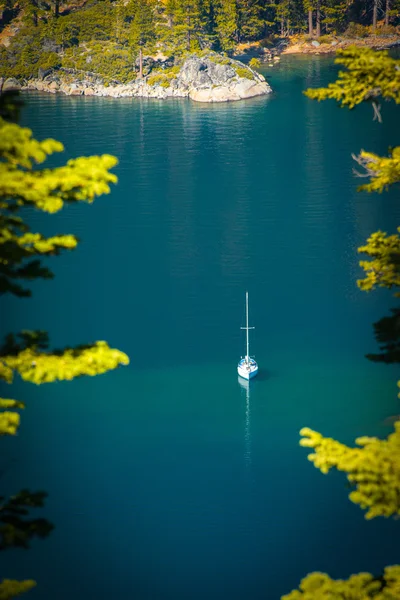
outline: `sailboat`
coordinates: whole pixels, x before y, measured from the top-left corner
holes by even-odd
[[[254,358],[250,357],[249,350],[249,330],[255,327],[249,327],[248,318],[248,292],[246,292],[246,327],[240,328],[246,330],[246,356],[241,358],[238,364],[237,369],[239,376],[243,378],[248,380],[256,376],[258,372],[258,365]]]

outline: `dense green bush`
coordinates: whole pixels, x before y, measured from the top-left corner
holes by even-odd
[[[61,66],[62,62],[60,55],[54,52],[43,52],[40,56],[36,66],[45,70],[53,68],[57,68]]]
[[[230,58],[221,56],[214,54],[208,56],[212,62],[222,65],[227,65],[231,64]]]
[[[362,38],[367,37],[369,34],[369,29],[360,24],[351,22],[344,33],[344,37],[355,38],[357,37]]]
[[[335,37],[331,35],[325,34],[327,35],[321,35],[318,39],[318,41],[322,44],[329,44],[336,39],[335,38]]]
[[[396,35],[397,33],[397,28],[391,25],[382,25],[381,27],[377,28],[376,33],[376,35],[381,36],[387,36]]]
[[[62,67],[68,68],[77,69],[96,73],[106,78],[111,79],[125,83],[136,78],[136,72],[134,66],[134,61],[130,50],[111,42],[92,42],[78,48],[74,47],[67,49],[62,60]]]
[[[171,80],[171,78],[170,78],[163,73],[164,74],[155,74],[151,76],[147,79],[147,82],[150,86],[159,85],[166,88],[170,86]]]
[[[253,69],[257,69],[261,67],[261,62],[258,58],[254,57],[250,60],[249,65],[249,67]]]
[[[240,67],[235,67],[235,70],[238,76],[242,78],[246,78],[252,80],[254,80],[254,76],[252,72],[249,69]]]

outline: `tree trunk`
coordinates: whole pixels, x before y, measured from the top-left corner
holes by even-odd
[[[281,22],[281,37],[284,37],[284,20],[282,17]]]
[[[378,0],[374,0],[373,9],[373,20],[372,24],[373,30],[374,32],[376,30],[377,20],[378,2]]]
[[[320,37],[321,33],[321,17],[319,5],[316,10],[316,36],[317,38]]]
[[[313,13],[312,9],[309,9],[308,14],[308,20],[309,36],[312,37],[313,35]]]
[[[60,0],[55,0],[54,14],[57,19],[59,16]]]
[[[388,26],[389,24],[389,20],[390,4],[390,0],[386,0],[385,15],[385,25]]]
[[[142,79],[143,77],[143,55],[142,48],[140,48],[139,53],[139,78]]]

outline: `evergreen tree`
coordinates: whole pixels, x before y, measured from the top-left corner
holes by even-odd
[[[178,51],[191,51],[201,49],[208,45],[209,41],[209,37],[207,34],[207,24],[204,12],[204,7],[201,0],[167,0],[166,7],[166,12],[169,22],[169,30],[166,35],[166,41]]]
[[[154,4],[151,0],[135,0],[133,18],[130,25],[129,38],[130,44],[135,52],[140,48],[144,48],[151,50],[154,46],[156,39],[155,17]]]
[[[278,26],[280,35],[285,37],[292,34],[296,31],[303,31],[305,24],[304,6],[296,0],[281,0],[273,5],[275,10],[275,22]],[[312,24],[312,12],[310,9],[309,14]],[[311,0],[310,1],[310,7],[311,5]]]
[[[234,50],[238,36],[238,21],[239,17],[237,7],[237,0],[219,0],[219,1],[216,7],[216,29],[219,45],[222,50],[226,52],[231,52]]]
[[[347,4],[347,0],[325,0],[324,11],[324,15],[323,22],[325,26],[327,33],[332,32],[338,33],[344,30],[346,24]]]
[[[238,3],[238,41],[247,40],[254,40],[260,37],[264,33],[265,24],[262,15],[262,5],[260,0],[240,0]]]

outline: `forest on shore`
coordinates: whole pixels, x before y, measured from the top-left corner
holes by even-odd
[[[400,0],[249,0],[66,0],[3,0],[0,10],[0,76],[24,79],[37,77],[39,68],[43,71],[60,68],[92,72],[124,83],[135,79],[138,73],[138,57],[140,52],[152,56],[181,57],[188,53],[212,50],[231,56],[242,46],[250,43],[261,51],[272,48],[280,41],[294,38],[304,42],[318,39],[320,43],[337,43],[334,36],[343,36],[349,39],[367,39],[372,36],[400,36]]]

